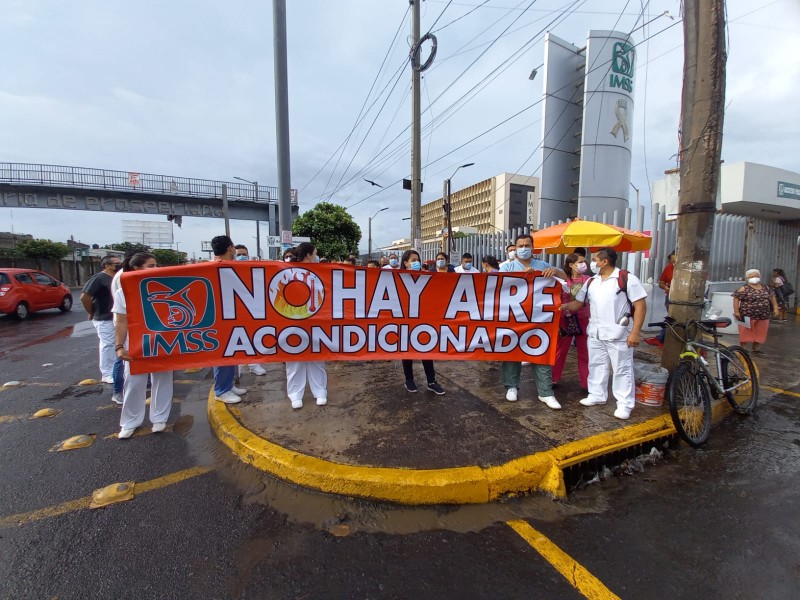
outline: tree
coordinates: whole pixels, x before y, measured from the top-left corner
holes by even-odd
[[[41,259],[60,259],[66,256],[70,253],[70,249],[66,244],[49,240],[34,239],[21,242],[17,247],[17,250],[21,256],[28,258]]]
[[[294,221],[292,228],[293,234],[297,236],[308,236],[317,248],[319,255],[331,258],[343,258],[351,254],[358,255],[358,244],[361,238],[361,229],[343,207],[327,202],[321,202],[312,209],[305,212]]]
[[[181,252],[169,249],[155,249],[150,252],[157,258],[159,266],[170,266],[184,264],[186,263],[187,255],[185,252]]]
[[[151,251],[150,247],[139,243],[124,242],[122,243],[118,243],[110,244],[109,247],[110,249],[124,252],[127,255],[140,252],[149,252]]]

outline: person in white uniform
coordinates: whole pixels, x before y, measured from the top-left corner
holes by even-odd
[[[473,256],[469,253],[464,253],[461,258],[461,264],[455,267],[455,272],[460,274],[469,273],[480,273],[480,270],[474,267],[473,262]]]
[[[575,312],[588,303],[590,307],[590,319],[587,331],[589,359],[588,396],[579,402],[585,406],[603,405],[607,402],[609,375],[609,366],[613,372],[612,391],[618,405],[613,415],[620,419],[628,419],[635,405],[635,387],[633,369],[633,350],[640,342],[640,333],[646,314],[646,292],[636,276],[627,274],[627,295],[620,286],[620,269],[616,268],[617,254],[612,248],[602,248],[593,255],[599,272],[588,280],[572,302],[561,305],[560,309]]]
[[[126,298],[121,288],[115,292],[113,311],[115,318],[115,349],[117,356],[125,362],[125,378],[120,426],[119,439],[126,439],[131,437],[136,429],[143,424],[146,410],[146,398],[148,375],[151,380],[151,394],[150,417],[153,433],[158,433],[165,430],[171,408],[173,393],[173,371],[166,371],[133,375],[130,372],[131,357],[128,352],[129,344]],[[148,269],[157,267],[157,259],[151,253],[136,253],[130,260],[129,264],[136,270]]]
[[[287,392],[293,409],[299,409],[303,407],[303,397],[307,383],[310,388],[318,406],[324,406],[327,402],[327,375],[324,361],[306,361],[302,362],[286,362]],[[319,261],[316,247],[311,242],[303,242],[295,249],[296,263],[314,263]]]

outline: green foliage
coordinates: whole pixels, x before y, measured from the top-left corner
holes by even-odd
[[[109,245],[109,249],[120,251],[124,252],[126,255],[141,252],[149,252],[151,251],[150,247],[139,243],[122,242],[124,243],[115,243]]]
[[[66,244],[59,242],[53,242],[49,240],[34,239],[21,242],[17,247],[17,251],[19,255],[26,258],[43,259],[60,259],[66,256],[70,253],[70,249]]]
[[[361,238],[361,229],[343,207],[327,202],[321,202],[312,209],[305,212],[294,221],[292,228],[293,236],[308,236],[317,248],[319,255],[334,259],[346,258],[350,253],[358,255],[358,244]]]
[[[18,248],[0,248],[0,258],[23,258],[23,257]]]
[[[458,231],[454,232],[453,233],[453,239],[457,239],[469,237],[468,236],[466,233]]]
[[[150,252],[156,257],[159,266],[172,266],[186,263],[187,255],[185,252],[181,252],[168,249],[155,249]]]

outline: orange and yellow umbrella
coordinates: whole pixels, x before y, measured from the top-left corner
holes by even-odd
[[[609,247],[621,252],[632,252],[648,250],[651,246],[652,238],[643,233],[611,225],[577,219],[569,222],[552,226],[538,231],[532,234],[534,249],[544,249],[551,253],[558,254],[564,254],[572,252],[577,247],[589,248],[593,251],[602,247]]]

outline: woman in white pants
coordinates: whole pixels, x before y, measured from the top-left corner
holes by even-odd
[[[122,288],[115,292],[113,312],[115,316],[115,350],[119,358],[125,361],[125,381],[123,391],[123,402],[118,439],[129,439],[138,427],[144,423],[146,404],[146,391],[148,376],[151,380],[151,394],[150,417],[153,433],[164,432],[171,408],[173,392],[173,375],[172,371],[133,375],[130,372],[131,357],[128,353],[128,329],[126,301]],[[136,253],[129,261],[134,270],[139,270],[157,267],[157,260],[151,253]]]
[[[304,362],[286,362],[287,386],[287,392],[293,409],[299,409],[303,407],[303,397],[307,383],[310,388],[318,406],[324,406],[327,402],[327,375],[324,361],[306,361]],[[295,250],[295,258],[294,263],[314,263],[319,262],[316,246],[308,242],[302,242]]]

